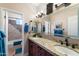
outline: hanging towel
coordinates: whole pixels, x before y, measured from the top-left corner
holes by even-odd
[[[24,32],[26,32],[27,33],[29,29],[29,24],[28,26],[26,22],[24,28]]]
[[[1,30],[0,33],[0,56],[5,56],[6,55],[5,50],[5,46],[4,39],[5,35]]]
[[[4,33],[1,31],[0,32],[0,37],[2,38],[6,37]]]

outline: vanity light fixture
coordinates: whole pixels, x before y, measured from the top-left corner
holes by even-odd
[[[65,6],[66,7],[70,5],[72,3],[57,3],[59,4],[55,4],[55,8],[58,9]]]
[[[36,18],[41,18],[46,15],[44,14],[46,13],[39,12],[41,13],[37,14]]]

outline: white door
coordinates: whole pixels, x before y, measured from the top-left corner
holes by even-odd
[[[68,35],[73,36],[78,36],[78,17],[76,16],[72,16],[68,18],[68,25],[67,23],[68,29]]]

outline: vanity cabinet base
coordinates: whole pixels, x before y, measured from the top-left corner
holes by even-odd
[[[41,47],[37,44],[33,42],[30,40],[28,40],[29,44],[29,56],[55,56],[51,54]]]

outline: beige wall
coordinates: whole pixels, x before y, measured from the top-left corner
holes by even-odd
[[[62,22],[62,26],[65,30],[65,34],[67,34],[67,21],[68,17],[70,17],[76,15],[77,15],[77,8],[73,7],[74,8],[69,8],[65,10],[58,12],[54,14],[51,14],[50,17],[52,23],[51,26],[52,27],[55,25],[53,24],[56,19],[59,20],[63,21]]]
[[[26,3],[0,3],[0,7],[5,8],[7,8],[15,10],[23,13],[24,14],[24,18],[25,22],[28,22],[29,21],[31,16],[34,14],[31,8],[28,4],[29,3],[24,4]]]

